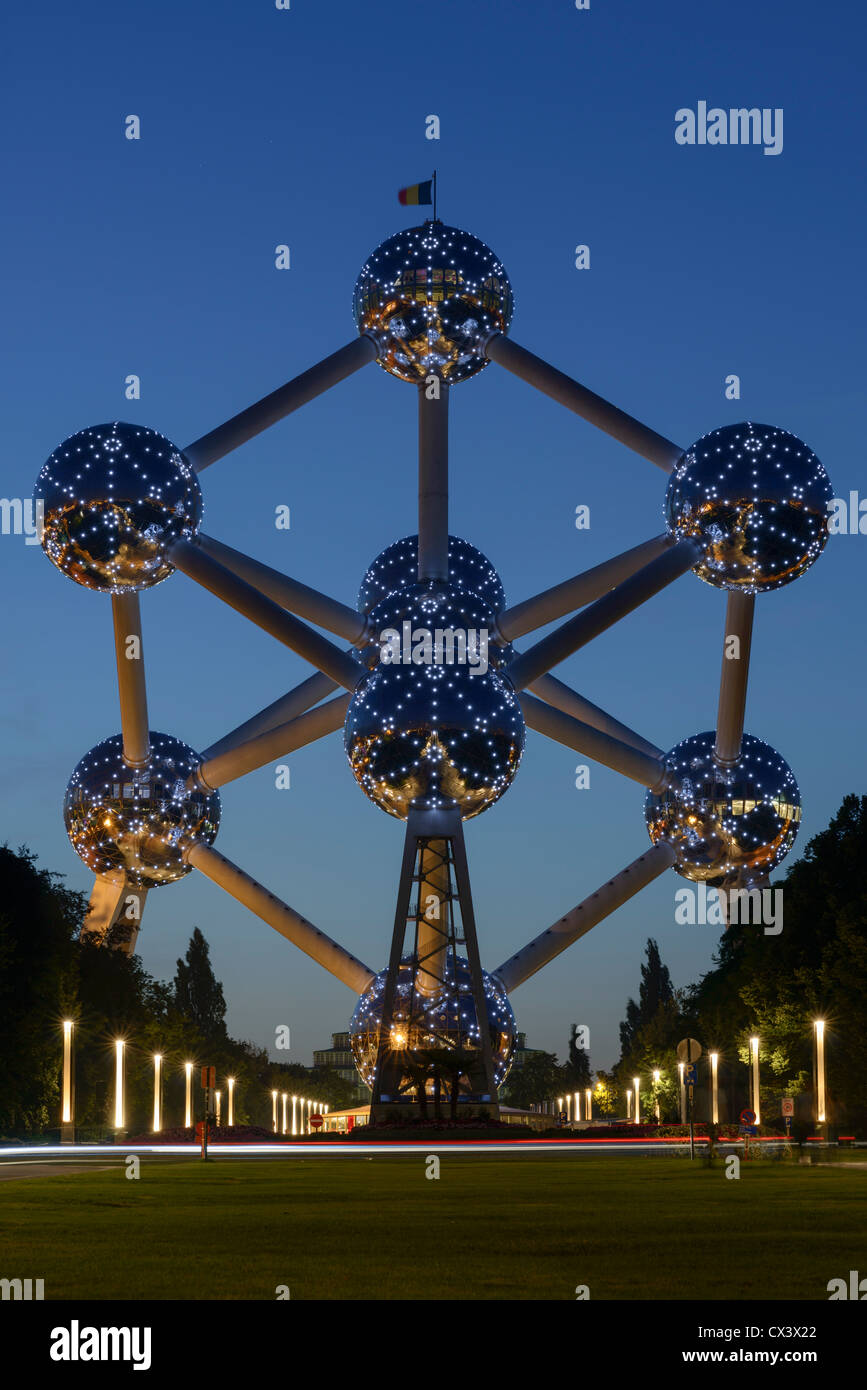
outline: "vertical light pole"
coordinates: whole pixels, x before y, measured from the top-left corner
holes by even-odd
[[[581,1121],[581,1113],[580,1092],[576,1091],[574,1094],[574,1117],[576,1121]]]
[[[634,1095],[634,1124],[640,1124],[640,1078],[636,1075],[633,1079]]]
[[[627,1108],[627,1121],[631,1120],[632,1112],[632,1104],[633,1096],[632,1089],[628,1088],[626,1092]]]
[[[759,1091],[760,1087],[759,1068],[759,1039],[757,1035],[749,1039],[752,1062],[752,1108],[755,1114],[755,1125],[760,1124],[760,1098]]]
[[[73,1037],[74,1025],[71,1020],[64,1020],[63,1025],[63,1059],[61,1121],[61,1142],[74,1143],[74,1109],[72,1072],[73,1058]]]
[[[159,1133],[161,1126],[161,1098],[162,1054],[154,1054],[153,1058],[154,1064],[153,1125],[153,1133]]]
[[[188,1061],[185,1065],[185,1127],[189,1129],[192,1125],[192,1085],[193,1063]]]
[[[565,1098],[566,1113],[567,1123],[571,1123],[572,1115],[572,1100],[571,1095],[567,1094]]]
[[[272,1090],[272,1125],[273,1131],[276,1135],[278,1132],[278,1090]]]
[[[585,1098],[586,1108],[585,1117],[588,1121],[592,1119],[592,1090],[588,1087],[585,1091]]]
[[[718,1070],[718,1066],[719,1054],[712,1051],[709,1055],[711,1064],[712,1086],[712,1123],[715,1125],[719,1123]]]
[[[234,1094],[235,1078],[227,1078],[228,1096],[228,1126],[233,1128],[234,1122]]]
[[[282,1122],[281,1133],[285,1135],[287,1130],[287,1107],[288,1093],[283,1092],[281,1097],[282,1107]]]
[[[680,1120],[681,1124],[686,1124],[687,1120],[687,1116],[686,1109],[687,1103],[685,1081],[685,1062],[679,1062],[678,1064],[680,1095]]]
[[[298,1134],[297,1121],[297,1096],[292,1095],[292,1127],[291,1132],[294,1137]],[[285,1118],[284,1120],[284,1133],[285,1131]]]
[[[660,1111],[658,1091],[657,1089],[660,1083],[661,1073],[659,1069],[655,1069],[652,1074],[655,1091],[654,1093],[655,1105],[655,1113],[657,1124],[660,1124]]]
[[[816,1118],[819,1125],[826,1123],[826,1103],[825,1092],[826,1086],[825,1069],[824,1020],[814,1020],[816,1055]]]
[[[220,1127],[221,1121],[221,1101],[222,1093],[220,1090],[216,1090],[215,1094],[216,1110],[215,1122],[217,1127]]]
[[[559,1125],[560,1113],[563,1108],[563,1098],[557,1098],[556,1105],[557,1103],[557,1109],[556,1120]]]
[[[118,1039],[115,1043],[115,1092],[114,1115],[114,1130],[121,1131],[124,1127],[124,1065],[125,1043],[122,1039]]]

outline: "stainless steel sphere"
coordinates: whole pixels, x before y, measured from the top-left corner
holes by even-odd
[[[432,998],[421,995],[414,987],[411,958],[405,958],[400,965],[390,1042],[395,1051],[406,1053],[407,1061],[413,1065],[423,1063],[427,1050],[443,1048],[459,1048],[473,1050],[480,1048],[480,1036],[468,962],[449,954],[445,969],[446,982],[440,994]],[[356,1067],[364,1082],[372,1088],[377,1057],[387,970],[382,970],[359,998],[350,1023],[350,1042]],[[511,1068],[516,1036],[515,1018],[505,990],[496,978],[482,971],[496,1085],[501,1086]],[[401,1088],[411,1086],[412,1080],[407,1072],[402,1079]]]
[[[828,539],[828,504],[832,496],[831,484],[822,464],[806,444],[790,433],[775,427],[748,422],[723,427],[706,434],[681,456],[669,480],[664,507],[668,530],[679,538],[696,536],[707,550],[693,572],[712,586],[753,594],[786,585],[804,573],[820,554]]]
[[[174,737],[150,731],[150,760],[146,768],[132,768],[124,761],[122,737],[116,734],[94,747],[78,763],[69,782],[64,803],[64,820],[70,841],[81,859],[97,874],[119,879],[125,873],[131,885],[149,889],[178,879],[191,871],[183,856],[194,842],[213,844],[220,821],[220,793],[187,789],[186,782],[201,760],[192,748]]]
[[[37,480],[35,495],[43,510],[43,549],[54,564],[74,581],[91,589],[116,594],[152,587],[173,572],[166,552],[174,540],[194,535],[202,515],[202,495],[197,476],[181,452],[160,433],[142,426],[116,422],[84,429],[68,438],[50,455]]]
[[[463,818],[468,819],[489,808],[511,784],[523,753],[525,728],[520,705],[508,677],[496,668],[502,655],[488,637],[489,610],[472,594],[431,583],[402,589],[375,607],[369,617],[380,644],[371,648],[374,663],[352,698],[345,723],[345,747],[357,784],[378,807],[403,820],[412,805],[457,805]]]
[[[783,861],[795,842],[801,819],[800,792],[790,767],[776,751],[758,738],[744,734],[739,761],[730,770],[719,767],[713,757],[716,734],[711,730],[686,739],[666,754],[666,766],[673,774],[673,786],[660,794],[648,792],[645,801],[645,818],[652,842],[668,841],[677,853],[676,871],[688,880],[709,882],[737,874],[746,880],[767,874]]]
[[[471,234],[429,219],[423,225],[403,230],[379,245],[362,268],[354,290],[353,311],[359,331],[372,333],[380,348],[378,360],[386,372],[417,385],[433,373],[450,384],[474,375],[487,365],[483,344],[493,331],[507,331],[513,312],[512,290],[506,271],[489,247]]]
[[[398,590],[404,590],[418,584],[418,535],[410,535],[391,544],[374,559],[363,578],[358,597],[358,609],[367,614],[380,602]],[[448,536],[449,583],[452,587],[475,595],[485,603],[493,616],[505,608],[505,594],[498,574],[486,556],[472,544],[456,536]]]

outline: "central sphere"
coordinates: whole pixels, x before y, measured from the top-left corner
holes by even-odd
[[[375,606],[369,616],[373,633],[372,670],[360,683],[350,703],[345,724],[345,747],[355,779],[368,797],[385,812],[406,820],[411,806],[457,806],[464,820],[478,815],[494,803],[512,783],[522,755],[525,731],[521,708],[509,679],[496,668],[502,653],[489,638],[491,611],[475,596],[448,584],[421,583],[399,590]]]
[[[405,590],[418,583],[418,535],[409,535],[389,545],[372,562],[363,578],[358,597],[358,610],[368,615],[379,602],[399,590]],[[499,575],[487,557],[473,545],[464,539],[450,535],[448,539],[449,585],[476,596],[496,615],[505,607],[505,594]]]
[[[162,434],[142,426],[115,422],[85,429],[65,440],[49,457],[38,477],[34,497],[43,510],[43,547],[50,560],[68,577],[92,590],[117,594],[153,587],[174,571],[167,552],[174,539],[192,537],[201,521],[202,495],[197,477],[184,455]]]
[[[671,475],[665,499],[665,514],[669,531],[679,538],[696,537],[705,546],[705,554],[693,569],[698,576],[715,587],[755,594],[780,587],[802,576],[821,553],[828,539],[828,507],[833,491],[824,467],[809,447],[791,433],[775,427],[748,422],[723,427],[706,434],[681,456]]]
[[[213,844],[220,821],[220,793],[187,789],[186,780],[202,761],[192,748],[174,737],[150,731],[150,757],[146,767],[133,768],[124,761],[122,736],[116,734],[94,747],[78,763],[69,782],[64,803],[64,819],[69,839],[80,858],[97,874],[119,880],[124,873],[132,886],[150,888],[177,880],[192,870],[183,855],[195,842]]]
[[[785,858],[795,841],[801,820],[800,794],[794,775],[785,760],[763,740],[744,734],[740,758],[731,768],[721,768],[714,759],[715,733],[711,731],[687,738],[666,755],[666,767],[674,773],[674,785],[660,794],[648,792],[645,801],[646,822],[652,843],[668,842],[677,854],[676,871],[688,880],[714,882],[742,871],[747,879],[768,874]]]
[[[429,999],[413,988],[413,966],[410,958],[404,958],[400,964],[394,1009],[391,1039],[394,1050],[407,1053],[407,1060],[416,1065],[423,1063],[425,1051],[443,1048],[479,1049],[480,1039],[469,965],[464,958],[449,954],[445,968],[446,982],[441,992]],[[350,1023],[350,1042],[357,1071],[368,1086],[373,1085],[382,1018],[383,998],[388,971],[383,969],[359,998]],[[495,1083],[499,1088],[511,1069],[516,1036],[515,1018],[504,987],[494,976],[482,971],[494,1066]],[[401,1079],[401,1089],[413,1083],[408,1073]]]
[[[387,372],[417,385],[433,374],[449,383],[467,379],[487,365],[483,344],[492,333],[507,331],[513,312],[512,290],[506,271],[491,249],[472,234],[430,219],[421,226],[405,229],[379,245],[362,268],[354,290],[353,311],[359,331],[372,333],[379,345],[379,363]]]

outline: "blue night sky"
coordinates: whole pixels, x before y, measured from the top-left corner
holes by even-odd
[[[422,4],[297,0],[284,12],[268,1],[58,4],[48,0],[11,20],[3,100],[12,145],[5,172],[4,496],[29,498],[43,460],[70,432],[117,417],[156,427],[182,446],[352,338],[351,293],[360,266],[380,240],[422,218],[397,204],[396,189],[439,170],[441,217],[485,239],[504,261],[516,294],[511,336],[684,446],[721,424],[752,418],[799,434],[826,464],[837,497],[865,485],[857,412],[863,408],[863,17],[853,5],[737,0],[724,6],[593,2],[587,13],[565,0]],[[663,473],[494,365],[451,393],[452,530],[480,547],[498,568],[512,603],[662,531]],[[415,530],[416,391],[371,366],[203,473],[205,531],[351,603],[368,562],[391,540]],[[86,749],[119,729],[110,601],[69,582],[20,537],[3,536],[2,822],[0,836],[88,892],[93,878],[67,842],[60,811],[67,778]],[[803,580],[758,600],[746,728],[776,747],[792,764],[806,806],[796,856],[851,791],[865,791],[863,588],[865,537],[837,538]],[[367,802],[352,780],[338,734],[291,757],[291,791],[276,791],[270,766],[225,789],[218,848],[374,967],[387,963],[403,828]],[[493,968],[646,848],[642,788],[594,764],[589,791],[573,786],[578,755],[532,734],[511,792],[466,829],[483,963]],[[354,1000],[346,988],[196,874],[150,894],[138,949],[149,972],[169,979],[194,925],[203,928],[228,997],[230,1031],[264,1045],[287,1023],[300,1062],[347,1024]],[[151,725],[202,748],[310,674],[305,663],[178,574],[142,597]],[[688,574],[555,672],[665,749],[715,722],[725,597]],[[512,996],[529,1043],[565,1053],[570,1022],[589,1024],[593,1064],[611,1065],[627,996],[636,993],[645,938],[655,936],[678,987],[710,968],[717,929],[674,925],[675,875],[669,873]],[[784,109],[784,152],[771,158],[756,147],[679,147],[674,111],[700,102]],[[726,374],[741,375],[741,401],[724,399]],[[123,399],[127,374],[141,376],[141,401]],[[141,141],[123,138],[127,114],[141,116]],[[574,269],[576,244],[590,244],[591,270]],[[293,268],[276,271],[273,248],[286,242]],[[274,508],[291,506],[291,531],[275,530]],[[440,115],[441,141],[424,139],[427,114]],[[590,505],[591,529],[574,529],[576,504]]]

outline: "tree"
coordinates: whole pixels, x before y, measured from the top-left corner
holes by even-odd
[[[646,948],[646,963],[641,965],[641,980],[638,1003],[629,998],[626,1008],[626,1019],[620,1024],[621,1058],[625,1058],[632,1053],[636,1037],[642,1028],[656,1016],[661,1006],[672,1000],[674,993],[668,968],[662,964],[657,941],[648,937]]]
[[[226,1037],[226,1005],[221,983],[216,980],[209,958],[209,947],[201,931],[196,926],[191,937],[185,960],[178,959],[174,985],[174,1001],[179,1012],[193,1023],[207,1041],[217,1041]]]
[[[563,1089],[568,1092],[583,1091],[590,1087],[592,1083],[592,1075],[589,1054],[585,1049],[579,1046],[578,1039],[578,1026],[574,1022],[571,1026],[568,1047],[568,1059],[562,1068],[563,1082]]]
[[[542,1051],[532,1051],[520,1067],[513,1067],[501,1090],[507,1103],[521,1109],[530,1109],[533,1105],[551,1101],[563,1092],[562,1075],[556,1055]]]

